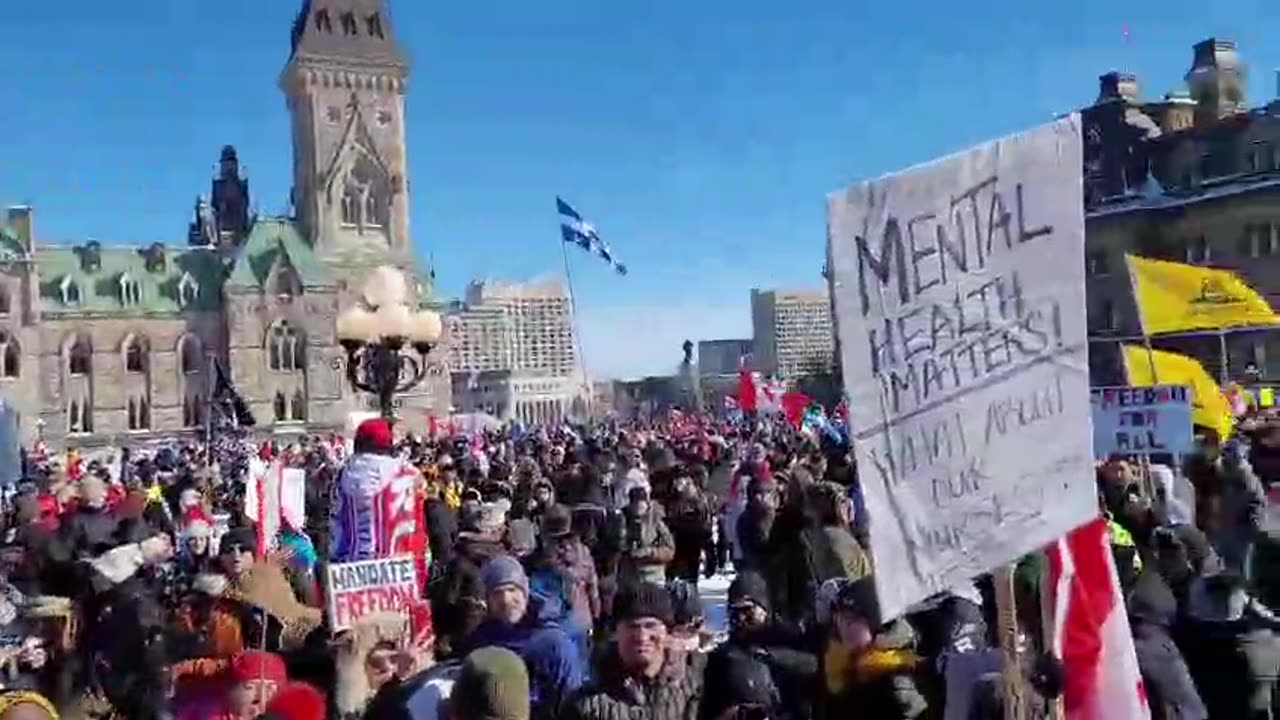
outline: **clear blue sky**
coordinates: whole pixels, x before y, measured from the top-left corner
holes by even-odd
[[[414,64],[409,116],[414,241],[422,258],[433,256],[443,292],[455,295],[471,277],[529,278],[561,271],[554,195],[561,194],[598,225],[632,273],[620,279],[582,255],[572,257],[587,361],[594,375],[624,376],[672,371],[683,339],[749,336],[749,288],[818,286],[825,234],[824,195],[838,187],[1043,121],[1093,101],[1097,75],[1112,68],[1138,72],[1147,98],[1180,86],[1195,41],[1213,35],[1237,40],[1252,71],[1250,102],[1275,98],[1280,5],[1273,0],[1225,2],[1076,0],[851,3],[846,0],[651,0],[645,3],[557,0],[474,3],[391,0],[397,31]],[[148,0],[144,2],[61,1],[9,3],[0,50],[0,203],[34,202],[43,240],[182,244],[194,197],[205,192],[221,144],[237,145],[262,212],[284,211],[290,183],[290,145],[283,97],[276,86],[298,0]]]

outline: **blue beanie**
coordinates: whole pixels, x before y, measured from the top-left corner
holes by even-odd
[[[515,559],[508,555],[497,555],[490,559],[483,567],[481,571],[481,578],[486,594],[490,594],[503,585],[514,585],[522,589],[527,595],[529,591],[529,584],[527,576],[521,564]]]

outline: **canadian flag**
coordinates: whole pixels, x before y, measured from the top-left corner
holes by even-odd
[[[742,411],[749,413],[776,413],[782,410],[782,399],[784,392],[783,386],[779,382],[763,380],[759,373],[744,370],[740,371],[738,401]]]
[[[1149,720],[1150,713],[1138,665],[1118,576],[1111,551],[1106,520],[1099,518],[1075,530],[1049,548],[1050,582],[1054,599],[1054,642],[1056,654],[1063,659],[1065,682],[1063,695],[1066,720]]]

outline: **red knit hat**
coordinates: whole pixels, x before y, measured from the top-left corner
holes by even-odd
[[[259,680],[273,681],[282,684],[287,681],[287,672],[284,660],[277,654],[259,651],[246,651],[236,655],[231,661],[230,676],[234,682],[241,683]]]
[[[268,703],[264,717],[273,720],[324,720],[327,714],[327,703],[323,693],[309,684],[298,682],[291,682],[281,689],[272,700]]]
[[[356,430],[354,441],[354,446],[367,450],[374,450],[388,452],[393,448],[393,437],[391,425],[385,418],[373,418],[363,421]]]

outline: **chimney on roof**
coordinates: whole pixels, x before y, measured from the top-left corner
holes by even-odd
[[[1141,98],[1140,85],[1135,74],[1113,71],[1099,76],[1099,94],[1095,105],[1114,100],[1122,100],[1130,104],[1138,104]]]
[[[1196,44],[1193,49],[1193,64],[1184,78],[1197,105],[1197,124],[1208,123],[1246,110],[1246,69],[1234,41],[1210,38]]]

